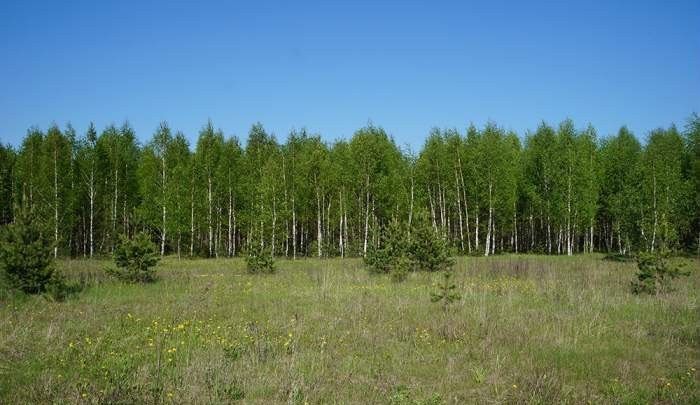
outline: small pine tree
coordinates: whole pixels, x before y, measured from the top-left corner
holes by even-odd
[[[438,293],[431,293],[431,302],[436,303],[442,303],[443,311],[446,312],[448,307],[451,303],[460,299],[461,297],[456,291],[456,286],[452,280],[453,275],[451,270],[445,270],[443,273],[443,278],[442,282],[438,286]]]
[[[30,212],[22,212],[17,217],[14,224],[6,225],[0,234],[0,271],[6,279],[9,286],[30,294],[44,293],[54,277],[53,254],[53,244],[51,240],[38,224],[37,218]]]
[[[392,278],[396,281],[400,281],[404,280],[411,266],[410,260],[408,258],[408,251],[410,247],[406,229],[396,220],[392,220],[382,233],[379,246],[370,248],[365,256],[364,261],[370,273],[377,274],[392,274]]]
[[[398,283],[405,281],[408,275],[412,268],[412,263],[410,259],[406,256],[400,256],[396,261],[390,271],[390,277],[393,282]]]
[[[247,268],[248,272],[252,274],[273,274],[276,270],[274,263],[274,259],[270,251],[257,244],[253,244],[250,249],[246,258]]]
[[[109,267],[106,269],[108,273],[126,282],[137,283],[152,282],[156,280],[154,266],[159,262],[160,258],[157,253],[156,248],[146,233],[139,233],[132,239],[122,236],[119,243],[115,249],[113,256],[117,268]]]
[[[450,250],[445,239],[436,233],[427,221],[421,221],[414,230],[412,236],[410,256],[418,269],[430,272],[435,272],[449,269],[455,263],[451,257]]]
[[[637,262],[638,270],[636,274],[636,279],[631,283],[632,293],[637,294],[645,293],[654,295],[671,290],[669,286],[670,281],[681,276],[686,276],[690,273],[682,271],[682,265],[671,263],[669,259],[670,253],[667,249],[663,248],[656,252],[640,252],[637,258]]]

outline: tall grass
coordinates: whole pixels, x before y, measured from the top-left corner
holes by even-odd
[[[63,303],[3,294],[0,306],[0,403],[223,403],[241,401],[248,403],[583,403],[699,403],[700,330],[698,261],[691,276],[675,283],[676,292],[657,297],[631,295],[628,288],[634,272],[634,263],[604,261],[598,255],[569,257],[509,256],[458,259],[454,279],[463,298],[451,305],[447,314],[429,300],[440,274],[415,273],[398,285],[384,276],[369,276],[358,259],[280,261],[278,275],[247,275],[243,260],[164,260],[158,268],[159,282],[147,285],[126,285],[104,277],[100,261],[61,261],[60,266],[70,277],[86,279],[90,287],[76,298]]]

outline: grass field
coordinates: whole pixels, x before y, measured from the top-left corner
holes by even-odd
[[[474,403],[700,403],[700,276],[696,260],[692,276],[677,281],[675,293],[657,297],[632,295],[628,289],[635,270],[634,263],[604,261],[601,256],[545,257],[537,255],[457,259],[455,280],[463,297],[446,312],[429,300],[440,274],[413,273],[405,283],[393,284],[388,277],[369,276],[357,259],[278,261],[279,272],[273,276],[247,275],[243,260],[165,260],[158,266],[159,282],[147,285],[126,285],[103,276],[104,261],[60,261],[59,266],[69,277],[86,277],[91,285],[76,297],[60,304],[43,298],[0,295],[0,403],[286,403],[379,403],[402,404]]]

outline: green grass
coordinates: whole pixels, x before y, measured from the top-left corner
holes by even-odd
[[[158,268],[159,282],[146,285],[123,285],[103,276],[104,261],[61,261],[59,267],[71,277],[88,277],[91,286],[70,301],[58,303],[35,297],[0,294],[0,403],[311,403],[391,403],[395,404],[472,403],[700,403],[700,295],[700,274],[696,260],[691,276],[676,281],[676,292],[657,297],[632,295],[629,290],[635,263],[604,261],[601,256],[549,257],[537,256],[503,256],[488,258],[462,258],[457,260],[455,280],[463,297],[444,315],[440,305],[429,302],[440,274],[411,274],[406,282],[394,285],[387,277],[369,276],[358,259],[279,261],[277,275],[247,275],[243,260],[164,260]]]

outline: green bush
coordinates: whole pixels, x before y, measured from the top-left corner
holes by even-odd
[[[67,280],[62,274],[55,272],[46,287],[45,296],[49,300],[61,302],[78,293],[83,290],[85,286],[83,280],[76,282]]]
[[[398,221],[394,220],[382,231],[379,246],[369,248],[364,260],[365,264],[369,272],[373,274],[380,274],[407,273],[410,268],[410,263],[408,259],[408,252],[410,248],[410,243],[407,236],[407,231]],[[405,276],[399,276],[395,281],[405,280]]]
[[[246,258],[247,268],[248,272],[252,274],[273,274],[276,270],[274,263],[274,259],[270,251],[257,244],[253,244],[250,248]]]
[[[416,267],[420,270],[431,272],[450,269],[454,263],[450,250],[445,239],[436,233],[432,226],[426,221],[421,221],[412,233],[410,256]]]
[[[122,236],[113,254],[113,258],[117,268],[109,267],[106,269],[109,274],[124,281],[134,283],[139,283],[152,282],[156,280],[154,266],[159,262],[160,258],[157,252],[156,247],[146,233],[139,233],[132,239]]]
[[[415,269],[424,271],[433,272],[450,269],[454,262],[451,256],[451,252],[444,238],[437,234],[425,218],[417,217],[416,224],[409,235],[408,230],[395,220],[391,222],[387,228],[383,230],[379,245],[368,250],[364,260],[369,272],[373,274],[390,274],[392,281],[399,282],[405,280],[409,272]]]
[[[0,271],[11,288],[17,289],[29,294],[37,294],[45,292],[54,277],[53,254],[53,243],[38,224],[37,219],[30,213],[24,212],[17,216],[14,224],[8,225],[1,230],[0,239]]]
[[[690,273],[682,271],[682,265],[673,263],[669,260],[670,252],[665,249],[655,252],[640,252],[637,257],[637,264],[638,270],[636,274],[636,279],[632,281],[631,286],[633,294],[639,294],[643,293],[656,295],[657,294],[670,291],[670,281],[681,276],[686,276]]]
[[[436,303],[441,303],[444,311],[446,312],[449,305],[453,302],[461,299],[460,294],[456,292],[456,286],[452,280],[453,275],[451,270],[445,270],[443,273],[443,278],[442,282],[438,284],[438,292],[434,293],[431,293],[431,302]]]
[[[400,256],[396,261],[390,271],[390,277],[393,282],[399,283],[405,281],[408,275],[412,268],[412,263],[410,259],[405,256]]]

